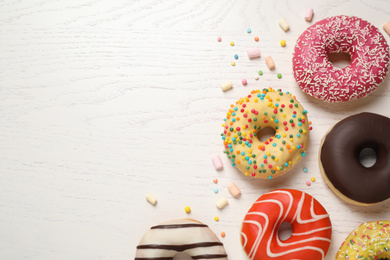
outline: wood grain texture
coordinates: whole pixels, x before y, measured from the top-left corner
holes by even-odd
[[[231,259],[247,259],[241,247],[239,232],[244,214],[260,195],[275,188],[293,188],[308,192],[323,204],[330,214],[334,229],[330,251],[326,259],[332,259],[345,237],[362,222],[388,218],[390,211],[389,201],[367,208],[353,206],[340,201],[321,179],[317,159],[321,138],[332,125],[346,116],[364,111],[390,116],[390,81],[388,77],[372,95],[352,103],[329,105],[313,99],[300,92],[292,74],[291,58],[296,39],[310,24],[329,16],[340,14],[356,15],[376,25],[389,41],[389,36],[380,28],[390,18],[390,2],[385,0],[345,1],[245,1],[210,0],[196,1],[108,1],[104,0],[92,1],[19,0],[0,2],[0,215],[0,259],[133,259],[137,243],[149,227],[170,219],[191,217],[207,224],[218,234],[223,231],[228,235],[222,240]],[[257,180],[245,177],[232,167],[224,155],[220,136],[222,122],[229,105],[252,90],[264,87],[280,88],[294,93],[305,108],[313,125],[308,156],[286,175],[273,181]],[[235,182],[242,192],[240,199],[233,199],[226,189],[229,182]],[[260,47],[262,58],[248,61],[246,50],[254,45]],[[211,163],[212,155],[220,155],[225,165],[224,171],[216,172]],[[268,54],[273,57],[277,69],[272,72],[267,70],[264,59]],[[233,81],[234,89],[223,94],[218,84],[227,80]],[[222,196],[228,197],[229,205],[220,212],[214,204]],[[304,21],[306,7],[313,7],[315,14],[312,23]],[[152,193],[159,200],[155,207],[145,202],[146,193]],[[286,33],[279,28],[278,20],[283,17],[292,29]],[[304,182],[313,176],[318,180],[309,187]],[[257,81],[253,78],[260,68],[265,74]],[[233,68],[230,64],[235,53],[240,57]],[[285,39],[288,45],[283,49],[279,44],[280,39]],[[244,87],[240,83],[242,78],[248,78],[248,85]],[[193,209],[188,216],[183,209],[188,205]],[[252,39],[256,34],[261,40],[257,43]],[[278,72],[283,74],[282,80],[275,77]],[[220,222],[214,222],[214,216],[219,216]],[[219,35],[223,40],[219,43],[215,40]],[[229,45],[230,40],[236,42],[234,47]],[[253,29],[251,34],[246,33],[247,28]],[[215,187],[219,188],[219,193],[212,192]],[[213,178],[218,178],[218,184],[213,183]],[[307,166],[309,173],[301,171]]]

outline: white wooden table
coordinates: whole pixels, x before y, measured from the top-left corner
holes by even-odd
[[[0,1],[0,188],[0,259],[133,259],[138,241],[151,226],[170,219],[193,218],[208,224],[218,236],[223,231],[227,235],[222,239],[231,260],[248,259],[241,247],[239,233],[242,219],[254,201],[262,194],[276,188],[293,188],[308,192],[321,202],[330,214],[333,225],[332,243],[327,259],[332,259],[345,237],[362,222],[390,218],[390,201],[368,208],[349,205],[339,200],[321,179],[317,159],[320,140],[330,127],[344,117],[364,111],[390,116],[390,81],[389,76],[373,94],[359,101],[332,106],[315,100],[302,93],[292,75],[292,54],[296,39],[309,25],[326,17],[342,14],[359,16],[377,26],[390,42],[390,38],[381,28],[390,18],[390,2],[386,0],[312,1],[311,5],[296,1],[230,1],[224,0],[185,1],[73,0],[66,1],[52,0]],[[223,119],[230,104],[254,89],[265,87],[281,88],[293,93],[309,113],[313,126],[308,154],[290,173],[272,181],[259,180],[244,176],[231,166],[224,155],[221,137]],[[233,199],[226,188],[230,182],[235,182],[242,192],[241,198]],[[218,173],[211,164],[212,155],[220,155],[226,167]],[[263,57],[254,61],[247,58],[246,50],[258,46]],[[276,64],[276,70],[272,72],[267,69],[263,58],[271,54]],[[313,23],[306,22],[303,17],[306,7],[312,7],[315,13]],[[221,197],[226,197],[230,203],[224,210],[218,210],[214,203]],[[225,93],[221,91],[219,83],[231,80],[235,88]],[[277,26],[281,17],[290,24],[291,30],[286,33]],[[149,192],[159,200],[156,206],[149,205],[144,198]],[[311,176],[317,179],[310,187],[304,184]],[[257,82],[254,78],[259,69],[265,73]],[[235,67],[230,65],[235,54],[240,55]],[[278,42],[285,39],[288,45],[283,49]],[[240,84],[243,77],[249,81],[247,87]],[[183,209],[188,205],[193,210],[188,215]],[[260,38],[259,43],[252,40],[256,35]],[[275,76],[282,72],[282,80]],[[223,42],[216,42],[219,35]],[[218,177],[218,185],[212,182]],[[221,219],[214,222],[215,215]]]

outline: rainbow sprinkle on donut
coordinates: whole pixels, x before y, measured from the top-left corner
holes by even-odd
[[[247,96],[238,100],[234,106],[232,104],[224,120],[222,137],[225,148],[225,152],[232,165],[236,167],[246,175],[264,179],[272,179],[280,176],[292,168],[301,158],[306,156],[306,148],[308,144],[309,138],[310,123],[307,118],[307,112],[290,92],[284,93],[280,90],[276,90],[269,88],[261,90],[254,90]],[[275,135],[263,142],[258,139],[259,132],[266,127],[270,127],[274,129]]]

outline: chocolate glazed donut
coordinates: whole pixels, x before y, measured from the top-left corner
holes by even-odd
[[[337,123],[323,138],[319,153],[319,160],[321,172],[324,179],[328,185],[338,196],[347,201],[356,205],[368,205],[377,203],[390,198],[390,119],[384,116],[372,113],[361,113],[344,119]],[[366,148],[370,148],[374,150],[376,154],[376,161],[374,165],[367,168],[360,163],[359,156],[360,152]]]

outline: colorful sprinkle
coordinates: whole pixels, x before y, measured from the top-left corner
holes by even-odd
[[[307,173],[308,171],[309,170],[305,167],[304,169],[303,167],[303,172]]]
[[[222,40],[221,36],[220,38],[219,36],[217,39],[218,42],[221,42]]]
[[[237,60],[239,57],[236,53],[234,56],[234,60],[235,58]]]
[[[255,36],[254,39],[257,43],[259,41],[259,37],[257,36]]]
[[[221,237],[225,237],[226,235],[226,233],[225,232],[221,232]]]
[[[316,178],[315,177],[311,177],[311,182],[315,182],[316,180]]]
[[[188,213],[192,212],[191,211],[191,208],[188,206],[185,207],[185,212]]]
[[[214,188],[214,193],[218,193],[219,192],[218,188]]]
[[[230,44],[232,46],[234,46],[235,45],[234,41],[231,41]]]
[[[215,216],[214,219],[215,221],[219,221],[219,217],[217,216]]]
[[[280,80],[282,78],[282,74],[280,73],[278,73],[277,76]]]
[[[247,96],[238,100],[235,105],[233,104],[226,115],[223,126],[224,130],[221,134],[225,147],[225,153],[232,165],[237,167],[246,175],[255,177],[272,179],[279,176],[288,170],[292,164],[292,156],[306,157],[306,144],[309,125],[304,110],[292,95],[288,92],[284,93],[279,90],[270,89],[254,90]],[[259,130],[269,126],[275,130],[275,135],[259,143],[258,138]],[[290,159],[279,160],[286,157]],[[257,112],[256,108],[262,110]],[[261,76],[262,71],[258,72]]]
[[[231,66],[235,66],[236,64],[233,60],[231,63]]]
[[[247,85],[247,80],[246,79],[242,79],[241,81],[243,85]]]
[[[281,40],[280,43],[281,46],[284,47],[286,46],[286,41],[285,40]]]
[[[312,185],[311,184],[311,183],[308,179],[306,182],[307,187],[308,186]]]
[[[259,70],[258,73],[260,76],[263,75],[263,71],[261,70]]]
[[[249,34],[252,32],[250,28],[248,28],[247,31],[248,35]]]
[[[213,181],[216,185],[218,183],[218,179],[213,179]]]

